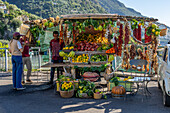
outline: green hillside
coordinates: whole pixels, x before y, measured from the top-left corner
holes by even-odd
[[[97,13],[116,13],[120,15],[125,15],[138,16],[142,16],[141,14],[137,12],[132,9],[125,7],[124,4],[121,3],[117,0],[5,0],[12,4],[14,4],[18,6],[19,8],[23,9],[28,12],[34,14],[39,15],[37,16],[42,16],[43,18],[54,17],[57,15],[72,14],[78,14]]]
[[[23,10],[19,9],[16,5],[10,4],[7,2],[3,2],[0,0],[0,4],[5,4],[6,7],[8,11],[8,13],[4,13],[6,12],[2,9],[0,9],[0,39],[9,39],[11,38],[13,33],[18,29],[16,28],[19,28],[22,23],[22,22],[18,17],[26,16],[29,17],[30,20],[35,20],[33,19],[41,18],[37,16],[29,13]]]

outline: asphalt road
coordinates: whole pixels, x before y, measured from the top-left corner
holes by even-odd
[[[29,87],[25,90],[27,91],[14,91],[12,90],[12,86],[8,84],[1,84],[5,82],[0,79],[0,113],[76,113],[128,113],[170,113],[170,107],[164,107],[162,103],[162,92],[157,87],[157,83],[155,82],[150,82],[149,85],[149,90],[150,90],[152,94],[150,98],[146,98],[142,101],[143,96],[140,94],[135,95],[137,96],[128,96],[126,100],[122,98],[113,98],[108,93],[108,99],[95,100],[93,99],[85,99],[73,98],[65,99],[61,98],[59,94],[54,94],[54,90],[52,89],[45,90],[41,91],[29,91],[28,93]]]

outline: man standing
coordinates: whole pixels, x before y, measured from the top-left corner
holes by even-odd
[[[62,57],[59,56],[59,50],[62,50],[64,46],[65,46],[63,41],[61,42],[58,37],[59,35],[58,31],[54,31],[53,34],[54,40],[53,38],[50,42],[50,47],[52,54],[52,61],[50,62],[57,63],[61,63],[63,61]],[[55,67],[52,67],[51,69],[50,80],[48,84],[53,84],[54,75],[55,71]]]
[[[21,82],[23,67],[22,57],[23,47],[22,48],[20,41],[19,43],[20,36],[21,36],[19,32],[15,32],[13,35],[13,39],[9,42],[9,51],[12,55],[12,66],[13,64],[12,68],[13,84],[13,89],[16,90],[22,90],[26,89],[22,86]]]
[[[26,46],[24,46],[24,51],[22,53],[23,67],[22,82],[23,85],[25,83],[24,74],[24,65],[26,65],[27,69],[27,73],[26,82],[31,83],[33,82],[30,80],[30,79],[32,67],[29,53],[29,47],[30,49],[29,45],[29,41],[28,43],[26,36],[23,36],[20,40],[21,44]]]

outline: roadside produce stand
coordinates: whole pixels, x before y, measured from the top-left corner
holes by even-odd
[[[166,35],[165,29],[161,29],[154,23],[159,20],[153,18],[139,17],[126,16],[122,16],[115,14],[77,14],[73,15],[61,15],[61,17],[52,18],[40,20],[36,20],[31,22],[25,22],[28,24],[33,25],[33,27],[30,31],[29,38],[30,34],[38,29],[39,31],[35,36],[31,36],[30,41],[35,39],[35,38],[38,33],[42,33],[48,27],[54,27],[58,26],[60,33],[60,42],[64,42],[66,46],[62,51],[58,54],[63,57],[63,63],[49,63],[42,66],[43,67],[71,67],[70,71],[67,70],[66,73],[71,73],[72,77],[76,80],[76,72],[75,68],[85,68],[96,67],[98,68],[104,65],[106,69],[102,70],[105,73],[104,76],[109,85],[109,90],[112,90],[112,93],[116,93],[114,95],[124,95],[125,93],[123,87],[117,87],[113,89],[111,88],[120,84],[124,87],[126,91],[133,91],[130,89],[126,89],[131,87],[133,81],[129,82],[129,80],[136,76],[126,76],[125,74],[123,79],[119,78],[117,74],[116,76],[114,72],[121,68],[124,72],[129,70],[131,68],[138,71],[138,73],[147,72],[154,70],[156,74],[158,67],[157,58],[157,54],[156,52],[158,44],[158,36],[161,35],[161,36]],[[112,71],[111,68],[111,63],[116,55],[122,57],[122,64]],[[90,78],[86,80],[94,81],[98,79],[90,79],[91,74],[94,77],[100,77],[86,70],[80,75],[84,78]],[[76,90],[82,95],[82,89],[84,84],[90,84],[88,85],[92,91],[94,87],[92,83],[80,81],[79,87]],[[143,60],[147,61],[147,65],[130,65],[133,59]],[[62,86],[62,90],[68,91],[68,86],[64,90],[66,83]],[[61,89],[60,85],[58,85],[58,89]],[[99,93],[98,89],[95,92]],[[73,91],[73,88],[69,89]],[[93,68],[91,71],[94,72]],[[150,75],[145,75],[148,77]],[[59,82],[64,82],[59,80]],[[79,97],[81,95],[76,95]],[[121,82],[118,81],[125,81]],[[146,86],[147,89],[147,83]]]

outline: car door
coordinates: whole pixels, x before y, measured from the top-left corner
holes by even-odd
[[[165,47],[163,57],[160,69],[160,77],[159,81],[161,85],[162,86],[164,78],[165,78],[165,73],[167,65],[168,51],[167,47],[166,49]]]

